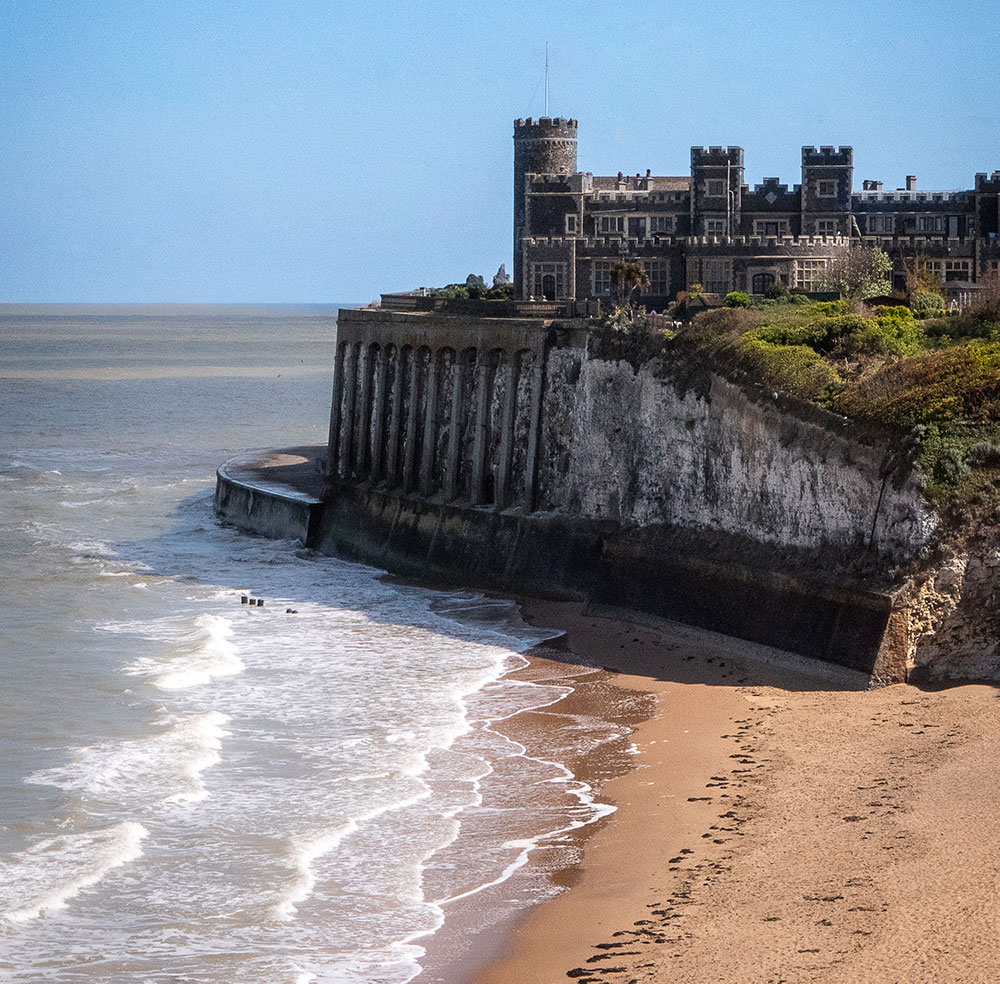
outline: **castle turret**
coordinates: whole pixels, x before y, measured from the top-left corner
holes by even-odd
[[[823,146],[817,148],[805,145],[802,149],[801,233],[805,235],[823,234],[832,235],[850,235],[853,182],[853,149],[848,146]]]
[[[725,148],[714,146],[709,148],[691,147],[691,227],[694,235],[732,236],[738,233],[740,226],[744,172],[744,148],[733,146]]]
[[[571,119],[542,117],[537,120],[514,120],[514,235],[513,280],[516,290],[520,290],[522,282],[522,240],[526,214],[525,175],[530,174],[575,174],[577,170],[577,120]]]

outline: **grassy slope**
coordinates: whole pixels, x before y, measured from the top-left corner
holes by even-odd
[[[976,517],[1000,521],[1000,313],[988,304],[972,314],[918,321],[907,307],[851,308],[844,302],[803,302],[797,299],[746,309],[722,309],[698,314],[678,342],[710,354],[722,366],[743,371],[774,389],[813,402],[846,417],[890,424],[921,439],[917,463],[926,477],[926,493],[958,524]]]

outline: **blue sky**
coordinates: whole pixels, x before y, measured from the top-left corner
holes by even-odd
[[[0,302],[290,302],[369,301],[384,291],[463,280],[470,271],[490,277],[511,255],[512,119],[542,114],[544,42],[550,46],[551,113],[580,119],[579,167],[597,173],[687,174],[690,145],[744,145],[749,183],[774,175],[796,183],[802,144],[851,144],[855,149],[855,185],[870,176],[896,188],[912,172],[921,188],[968,188],[976,171],[1000,169],[998,0],[729,1],[423,3],[280,0],[5,0],[0,9]]]

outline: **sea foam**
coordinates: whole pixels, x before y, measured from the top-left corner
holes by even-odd
[[[96,799],[126,804],[137,810],[156,802],[187,803],[199,801],[208,796],[200,773],[220,760],[221,739],[229,735],[224,726],[230,719],[222,713],[211,711],[192,715],[169,714],[162,712],[155,722],[162,729],[152,736],[127,741],[111,742],[74,749],[68,764],[34,772],[26,778],[28,783],[52,785],[70,791],[78,791]]]
[[[22,923],[62,907],[82,890],[99,882],[108,872],[141,856],[141,842],[149,833],[140,823],[128,821],[102,829],[71,835],[63,835],[40,841],[23,851],[0,860],[0,921],[12,924]]]
[[[231,621],[225,617],[206,613],[198,616],[188,623],[188,628],[179,627],[175,620],[138,625],[118,624],[104,626],[110,631],[131,632],[171,643],[170,651],[162,656],[141,658],[127,668],[128,673],[147,677],[160,689],[169,690],[185,689],[205,684],[217,677],[241,673],[245,667],[238,655],[237,646],[229,640],[233,633]]]
[[[429,790],[422,784],[422,792],[396,803],[371,809],[356,818],[350,818],[337,826],[312,835],[289,837],[286,865],[292,870],[292,876],[282,888],[278,899],[272,907],[270,916],[277,921],[288,921],[292,919],[301,903],[311,895],[316,885],[316,878],[313,868],[314,862],[319,858],[337,849],[343,840],[358,831],[362,825],[385,813],[402,810],[427,798]]]

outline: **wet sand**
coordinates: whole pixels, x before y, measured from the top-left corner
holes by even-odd
[[[857,675],[778,656],[748,643],[667,623],[645,626],[584,614],[578,605],[534,602],[524,604],[528,620],[568,630],[568,659],[605,667],[589,697],[598,703],[601,685],[650,696],[632,721],[633,771],[588,775],[586,759],[575,765],[618,810],[582,838],[580,864],[559,876],[570,889],[519,917],[490,949],[468,955],[463,974],[454,966],[451,980],[490,984],[581,982],[741,982],[986,982],[1000,977],[1000,933],[997,926],[1000,828],[1000,692],[990,686],[967,686],[931,693],[905,685],[865,692]]]

